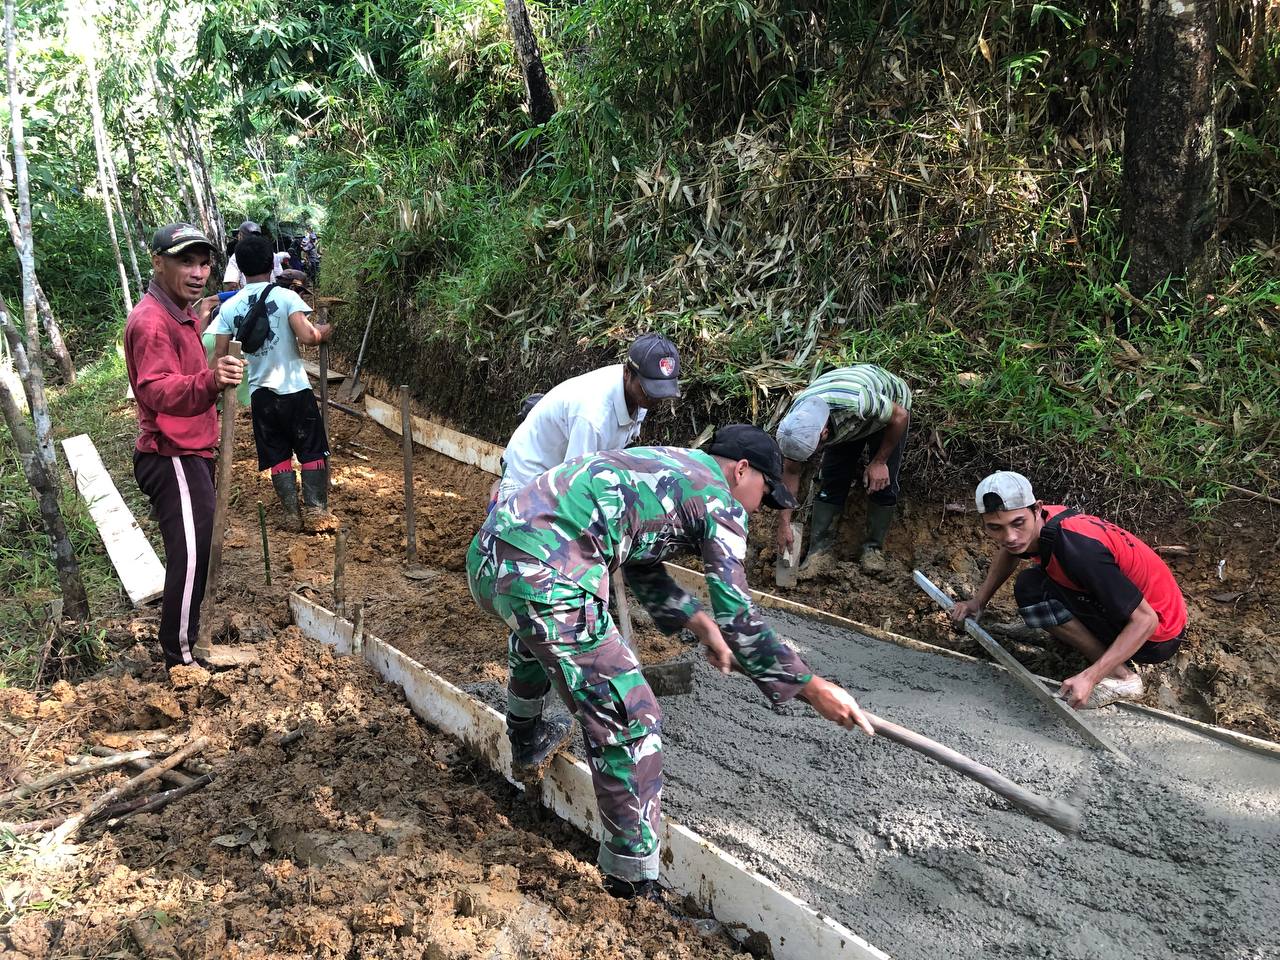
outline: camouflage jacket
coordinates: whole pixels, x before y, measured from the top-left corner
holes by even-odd
[[[714,617],[740,666],[772,701],[779,702],[794,696],[813,674],[794,650],[762,620],[752,606],[744,568],[748,515],[731,494],[718,462],[703,452],[671,447],[641,447],[623,451],[608,451],[570,461],[545,473],[491,513],[483,531],[540,561],[554,576],[528,577],[508,587],[511,593],[534,599],[562,599],[566,590],[584,590],[608,602],[611,572],[621,567],[627,583],[664,633],[679,631],[703,605],[668,575],[661,561],[691,551],[702,557]]]

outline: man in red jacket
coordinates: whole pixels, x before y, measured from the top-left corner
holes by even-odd
[[[137,405],[139,431],[134,458],[135,477],[142,491],[150,498],[159,524],[166,554],[166,579],[159,636],[167,667],[197,662],[191,653],[197,637],[211,542],[214,507],[214,460],[219,437],[216,403],[222,388],[239,384],[244,364],[238,358],[222,357],[209,367],[201,339],[203,325],[190,306],[202,297],[211,269],[213,245],[203,233],[191,225],[179,223],[159,228],[152,240],[153,277],[146,293],[128,316],[124,337],[126,367]]]
[[[1002,470],[985,478],[977,489],[975,499],[985,533],[998,547],[985,580],[973,599],[955,604],[950,615],[956,621],[980,614],[996,591],[1013,573],[1022,559],[1034,564],[1017,576],[1013,592],[1026,625],[1040,629],[1084,655],[1092,665],[1064,681],[1058,695],[1077,709],[1099,707],[1121,699],[1138,699],[1144,693],[1141,679],[1128,662],[1151,664],[1166,662],[1179,648],[1188,618],[1183,596],[1167,565],[1151,548],[1129,532],[1105,520],[1058,505],[1046,505],[1037,499],[1028,480],[1020,474]]]

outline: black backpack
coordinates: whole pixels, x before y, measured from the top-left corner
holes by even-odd
[[[270,324],[268,314],[268,302],[270,293],[280,285],[273,282],[267,285],[247,312],[236,321],[236,337],[241,343],[243,352],[247,354],[256,353],[264,345],[270,332]]]

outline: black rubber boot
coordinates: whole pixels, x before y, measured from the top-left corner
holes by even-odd
[[[609,875],[604,877],[604,888],[609,894],[618,899],[627,900],[640,899],[661,902],[661,888],[656,880],[650,879],[632,881]]]
[[[301,520],[299,508],[296,474],[292,470],[286,473],[271,474],[271,481],[276,494],[282,505],[286,516],[285,527],[291,532],[297,532],[301,530]]]
[[[896,506],[879,504],[868,500],[867,509],[867,536],[861,548],[860,563],[864,571],[871,573],[883,572],[887,567],[883,554],[883,546],[887,533],[896,513]]]
[[[330,532],[336,529],[336,523],[328,508],[328,487],[329,469],[327,465],[318,469],[307,469],[302,471],[302,495],[303,499],[302,518],[308,532]]]
[[[811,526],[809,547],[803,562],[797,570],[797,579],[807,580],[827,572],[835,563],[835,548],[840,518],[843,512],[843,505],[830,504],[820,500],[815,500],[811,509]]]
[[[507,725],[512,752],[512,778],[519,782],[530,783],[540,781],[551,761],[560,750],[567,746],[574,730],[574,720],[569,715],[558,715],[547,719],[539,717],[536,721],[516,723],[509,716]]]

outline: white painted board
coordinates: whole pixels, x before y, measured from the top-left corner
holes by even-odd
[[[414,442],[464,463],[475,466],[493,475],[501,475],[501,459],[504,448],[492,443],[474,438],[430,421],[415,416],[411,418]],[[366,411],[372,419],[397,434],[401,434],[401,416],[399,408],[365,393],[364,400]]]
[[[137,607],[163,596],[165,568],[121,496],[89,436],[82,434],[63,440],[62,445],[79,493],[85,501],[117,573],[131,602]]]
[[[822,915],[695,832],[664,815],[662,826],[662,879],[666,886],[694,899],[720,921],[767,934],[776,960],[813,960],[817,958],[856,958],[860,960],[888,960],[887,955],[826,915]],[[459,739],[496,770],[510,778],[510,753],[503,717],[386,642],[366,635],[362,654],[384,679],[401,687],[416,714],[431,725]],[[599,838],[594,792],[586,765],[562,753],[554,760],[542,785],[542,802],[563,819],[592,836]],[[300,631],[343,652],[350,652],[353,625],[298,594],[290,595],[290,607]]]

